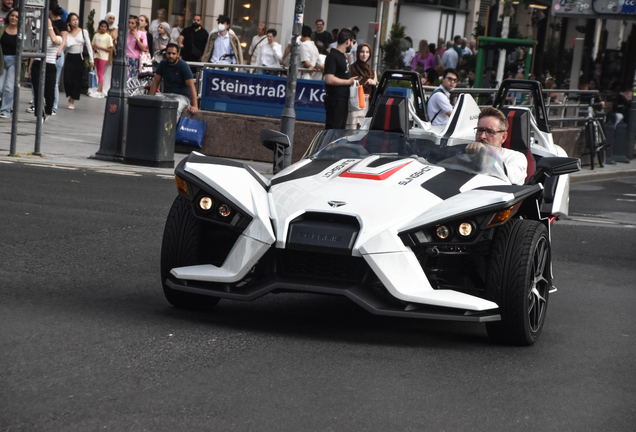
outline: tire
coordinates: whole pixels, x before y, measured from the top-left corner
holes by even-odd
[[[486,277],[486,293],[488,298],[498,304],[502,321],[486,323],[488,335],[495,341],[504,344],[525,346],[533,344],[538,338],[543,328],[548,304],[549,292],[552,287],[551,274],[551,252],[547,229],[544,225],[536,221],[520,220],[512,220],[500,227],[494,238],[489,258]]]
[[[588,122],[585,127],[586,131],[586,144],[589,150],[591,166],[591,170],[594,170],[595,161],[597,145],[596,142],[596,135],[594,129],[594,125],[592,122]]]
[[[168,302],[178,308],[193,310],[210,310],[219,302],[219,298],[185,292],[169,288],[166,284],[166,279],[170,276],[170,272],[173,268],[201,264],[202,232],[201,222],[193,215],[189,202],[180,194],[175,200],[168,215],[163,235],[161,255],[161,275],[164,294]]]

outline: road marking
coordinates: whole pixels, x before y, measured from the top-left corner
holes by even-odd
[[[41,164],[25,163],[26,166],[45,167],[49,168],[53,168],[67,170],[77,170],[77,168],[72,167],[68,167],[53,165],[45,164]]]
[[[632,199],[625,199],[617,198],[616,201],[632,202],[636,202],[636,200]]]
[[[583,222],[598,223],[605,224],[618,225],[618,222],[612,221],[603,220],[595,219],[588,219],[582,218],[570,217],[571,221],[572,220]]]
[[[95,172],[103,173],[108,174],[114,174],[132,176],[141,176],[141,174],[139,174],[132,172],[111,171],[103,170],[95,170]]]
[[[166,179],[174,179],[174,175],[167,175],[157,174],[157,178],[158,177]]]
[[[12,164],[14,162],[8,161],[0,161],[0,163]]]
[[[625,196],[629,196],[636,197],[636,194],[622,194]]]

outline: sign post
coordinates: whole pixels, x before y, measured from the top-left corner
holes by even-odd
[[[46,39],[48,31],[48,17],[49,3],[44,0],[29,0],[19,3],[18,32],[16,54],[13,111],[9,156],[15,156],[17,139],[20,90],[21,67],[23,58],[39,58],[41,62],[45,62],[46,56]],[[46,69],[45,64],[40,70],[40,75],[37,82],[32,79],[32,85],[38,85],[40,89],[36,106],[43,107],[44,74]],[[34,155],[40,155],[40,149],[42,109],[37,112],[36,133]],[[26,50],[32,52],[22,52]]]
[[[284,154],[280,155],[277,150],[274,155],[274,163],[273,172],[274,174],[291,165],[296,116],[294,107],[296,92],[298,67],[299,57],[297,39],[300,34],[303,26],[305,2],[304,0],[296,0],[294,10],[294,21],[292,33],[292,40],[290,58],[290,65],[287,80],[287,84],[285,100],[285,107],[281,115],[281,132],[285,134],[289,137],[290,145],[285,149]]]

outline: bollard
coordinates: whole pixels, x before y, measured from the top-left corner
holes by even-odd
[[[613,152],[613,160],[617,162],[628,163],[630,162],[626,155],[628,150],[627,135],[627,126],[625,122],[621,121],[616,127],[615,138],[615,142]]]
[[[605,148],[606,154],[606,159],[605,164],[616,164],[616,162],[613,158],[614,147],[616,138],[616,125],[612,122],[606,122],[602,125],[606,138],[606,144]]]

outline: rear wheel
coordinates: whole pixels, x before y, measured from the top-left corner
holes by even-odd
[[[494,238],[489,258],[486,282],[488,298],[498,303],[502,321],[486,323],[489,336],[497,342],[514,345],[531,345],[538,339],[543,327],[547,310],[549,293],[552,286],[551,277],[551,254],[547,228],[537,221],[519,220],[512,220],[500,227]]]
[[[190,293],[173,289],[167,286],[166,280],[170,275],[170,271],[174,268],[200,264],[203,233],[201,222],[192,214],[189,202],[180,194],[175,200],[168,215],[164,231],[161,254],[161,275],[164,294],[169,303],[178,308],[202,310],[211,309],[219,302],[219,298]]]

